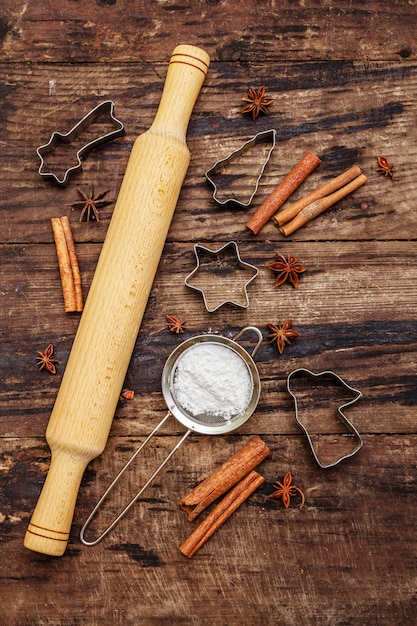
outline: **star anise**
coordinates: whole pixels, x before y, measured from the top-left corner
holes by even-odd
[[[172,315],[167,315],[166,317],[168,321],[167,328],[173,333],[180,334],[178,333],[183,333],[184,331],[185,322],[180,321],[178,318]]]
[[[256,120],[260,112],[268,114],[267,108],[273,101],[273,99],[267,98],[265,96],[265,88],[263,85],[259,90],[249,87],[247,91],[247,97],[242,98],[243,101],[248,103],[242,111],[243,114],[248,113],[252,113],[252,119]]]
[[[53,356],[53,351],[54,349],[52,343],[43,351],[38,351],[37,364],[40,370],[44,369],[48,370],[52,374],[56,374],[56,369],[54,363],[59,363]]]
[[[76,188],[82,199],[69,205],[73,209],[81,209],[80,222],[83,220],[84,215],[86,215],[86,221],[90,221],[90,217],[98,222],[99,220],[99,215],[98,210],[113,203],[115,200],[104,200],[105,196],[110,192],[108,191],[102,192],[95,197],[94,186],[91,186],[89,190],[89,196],[82,189]]]
[[[304,505],[305,501],[305,497],[303,491],[298,487],[292,484],[292,476],[290,472],[287,472],[282,483],[278,481],[274,486],[276,490],[268,497],[272,498],[281,499],[284,504],[285,508],[288,508],[290,504],[290,498],[294,496],[299,493],[301,497],[301,503],[299,506],[300,510]]]
[[[291,344],[291,340],[299,336],[299,332],[295,330],[290,328],[292,325],[292,320],[287,320],[284,324],[278,323],[277,325],[271,324],[267,324],[267,327],[270,332],[270,334],[268,338],[270,343],[276,342],[279,353],[282,354],[285,348],[286,344]]]
[[[278,286],[283,284],[287,279],[296,289],[299,281],[298,274],[303,273],[306,269],[297,259],[291,255],[289,255],[287,260],[282,254],[278,253],[276,254],[277,260],[269,265],[268,268],[277,274],[275,285]]]

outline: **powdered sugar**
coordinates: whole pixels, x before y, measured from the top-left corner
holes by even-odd
[[[194,416],[202,415],[219,417],[226,420],[243,413],[250,401],[252,390],[252,380],[247,366],[244,361],[236,352],[221,344],[208,342],[204,342],[193,346],[183,353],[178,360],[175,371],[173,385],[175,396],[179,404],[189,413]]]

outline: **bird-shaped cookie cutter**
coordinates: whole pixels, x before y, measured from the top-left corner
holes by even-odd
[[[287,378],[287,389],[294,401],[295,411],[295,417],[297,422],[305,433],[314,457],[319,466],[324,469],[332,467],[338,464],[343,460],[353,456],[360,450],[363,444],[360,434],[350,421],[347,419],[342,410],[348,406],[353,404],[359,400],[362,396],[362,392],[354,388],[332,371],[324,371],[316,374],[307,369],[299,368],[290,373]],[[354,447],[349,453],[345,454],[338,458],[333,462],[325,464],[321,462],[317,454],[309,431],[303,422],[300,418],[299,413],[296,395],[291,388],[291,379],[301,373],[316,379],[325,376],[329,376],[335,379],[335,381],[349,391],[354,395],[353,399],[339,406],[337,409],[339,419],[345,424],[347,428],[353,436],[356,442]]]
[[[114,103],[110,99],[99,104],[83,117],[71,130],[64,134],[56,131],[52,134],[48,143],[37,148],[37,153],[41,161],[38,172],[43,178],[51,179],[60,185],[65,185],[68,181],[69,175],[82,169],[82,164],[81,159],[94,149],[108,142],[125,134],[124,124],[114,116]],[[108,115],[108,121],[115,128],[110,132],[99,136],[88,142],[79,149],[76,154],[76,164],[65,171],[62,177],[58,174],[54,173],[47,169],[44,159],[49,154],[53,153],[56,148],[59,144],[69,144],[74,141],[103,115]]]
[[[236,150],[231,153],[225,158],[218,161],[208,170],[204,173],[207,180],[213,187],[213,199],[217,204],[222,206],[231,205],[236,205],[242,208],[249,207],[257,191],[266,166],[270,158],[276,142],[276,129],[271,129],[260,132],[244,143]],[[215,180],[215,176],[221,172],[229,163],[235,160],[254,146],[262,142],[270,142],[270,148],[260,168],[259,173],[255,181],[254,187],[248,201],[244,202],[232,196],[221,201],[217,196],[218,192],[218,186]]]

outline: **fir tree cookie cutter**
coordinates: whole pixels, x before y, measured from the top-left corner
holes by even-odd
[[[258,268],[242,260],[236,242],[230,241],[217,250],[212,250],[200,244],[194,244],[194,251],[197,263],[196,267],[185,279],[185,285],[201,293],[203,297],[204,304],[208,312],[214,312],[222,306],[227,304],[246,309],[249,305],[249,299],[247,289],[248,285],[258,276],[259,272]]]
[[[125,129],[123,123],[114,116],[114,103],[110,99],[99,104],[83,117],[71,130],[64,134],[56,131],[52,134],[48,143],[38,147],[37,152],[41,162],[39,167],[38,172],[44,178],[52,180],[60,185],[65,185],[68,181],[69,175],[82,169],[82,158],[94,149],[125,134]],[[49,169],[45,162],[45,158],[54,152],[61,143],[65,145],[73,143],[94,124],[100,120],[100,118],[104,118],[113,128],[110,132],[101,134],[97,137],[91,139],[76,151],[76,164],[65,170],[62,176],[58,173],[55,173]]]
[[[244,208],[249,207],[257,191],[266,166],[275,147],[276,139],[276,133],[275,129],[270,129],[265,131],[260,132],[244,143],[236,150],[231,153],[225,158],[218,161],[208,170],[204,173],[206,178],[213,188],[213,199],[218,205],[223,206],[234,205]],[[249,154],[250,150],[260,143],[266,143],[271,145],[263,156],[263,160],[257,171],[253,176],[254,181],[254,186],[248,200],[240,200],[234,196],[233,183],[248,175],[247,169],[249,164],[239,167],[240,173],[227,175],[223,173],[229,164],[236,164],[245,154]],[[222,200],[219,196],[221,189],[226,194],[231,194]],[[249,155],[248,160],[253,167],[253,161],[253,157]],[[223,186],[220,181],[223,176]]]
[[[351,422],[347,418],[343,411],[347,407],[355,403],[362,397],[362,392],[352,387],[344,380],[332,371],[324,371],[316,374],[307,369],[299,368],[290,373],[287,378],[287,389],[294,401],[295,413],[295,417],[297,422],[305,433],[314,457],[319,466],[324,469],[332,467],[338,464],[345,459],[349,458],[356,454],[361,448],[363,444],[360,434]],[[340,386],[344,388],[354,396],[351,400],[342,404],[337,407],[337,416],[342,423],[346,426],[349,433],[353,437],[354,444],[350,451],[342,455],[332,462],[324,463],[320,458],[312,439],[311,431],[306,425],[300,415],[299,406],[297,400],[297,393],[292,389],[291,384],[292,379],[300,375],[308,377],[314,381],[327,376]]]

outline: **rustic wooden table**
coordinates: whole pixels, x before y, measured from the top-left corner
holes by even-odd
[[[177,3],[116,0],[37,2],[3,0],[0,12],[1,58],[1,275],[0,362],[1,373],[0,490],[0,615],[4,626],[145,624],[270,625],[410,625],[416,622],[417,556],[415,536],[417,463],[415,414],[417,351],[415,242],[417,235],[416,49],[417,5],[414,0],[343,2],[339,0],[293,2],[212,0]],[[112,214],[112,203],[100,210],[100,221],[79,222],[79,212],[68,207],[79,198],[77,188],[116,198],[134,139],[152,125],[173,47],[182,42],[200,46],[211,55],[211,65],[189,125],[190,163],[125,381],[135,398],[119,402],[105,452],[89,465],[81,484],[68,549],[60,559],[25,550],[23,539],[51,461],[45,431],[79,322],[79,314],[65,314],[50,217],[69,215],[86,296]],[[193,435],[112,534],[95,547],[84,547],[79,540],[80,527],[110,480],[166,412],[160,378],[165,359],[183,339],[210,332],[232,336],[245,325],[257,325],[265,339],[256,357],[262,388],[258,409],[238,431],[222,436]],[[332,370],[364,394],[362,399],[346,411],[365,444],[356,455],[330,469],[321,469],[314,460],[305,435],[295,421],[293,402],[286,389],[286,376],[294,369]],[[266,481],[190,560],[177,549],[198,522],[189,523],[178,505],[179,498],[257,434],[273,451],[258,469]],[[314,151],[323,162],[292,196],[297,199],[357,162],[368,178],[368,183],[290,237],[283,237],[271,220],[256,237],[245,226],[246,220],[307,151]],[[66,132],[99,102],[114,100],[116,116],[125,123],[126,135],[90,154],[65,188],[39,177],[36,149],[56,130]],[[236,240],[243,259],[261,271],[248,288],[250,304],[246,310],[227,306],[207,313],[200,295],[183,284],[195,265],[194,242],[215,249]],[[203,172],[257,133],[274,127],[278,140],[250,209],[220,208],[213,200]],[[101,520],[105,524],[135,490],[149,467],[175,443],[183,428],[172,419],[108,503]],[[295,255],[307,268],[296,290],[287,283],[277,288],[268,266],[278,253]],[[263,86],[274,103],[255,122],[241,111],[247,88]],[[300,336],[281,354],[268,340],[267,324],[291,319]],[[267,497],[288,470],[307,500],[301,510],[296,496],[288,507]],[[51,343],[58,361],[56,376],[37,369],[36,355]],[[398,181],[376,173],[378,154],[396,165]],[[171,334],[166,326],[167,313],[186,321],[184,335]],[[329,423],[319,439],[340,452],[337,430]],[[326,405],[311,396],[308,406],[318,418],[326,413]]]

